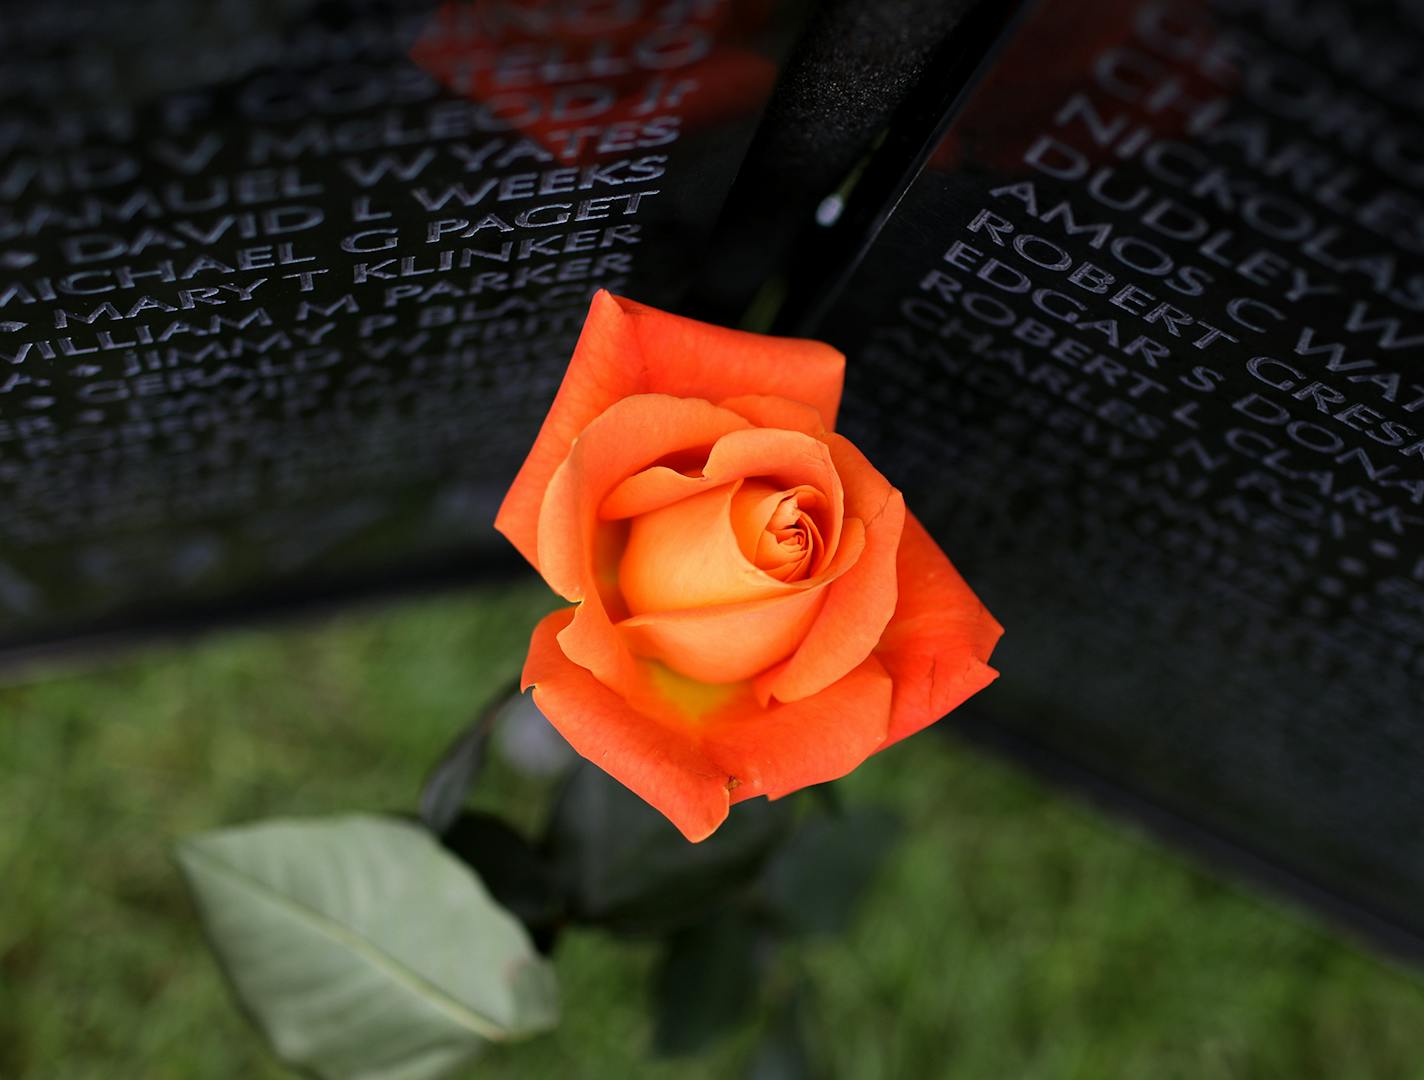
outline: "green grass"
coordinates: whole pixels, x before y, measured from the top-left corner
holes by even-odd
[[[45,1080],[283,1078],[226,995],[166,849],[182,833],[277,814],[411,809],[425,769],[454,732],[516,673],[530,626],[549,601],[542,587],[516,586],[347,615],[319,624],[216,636],[188,646],[146,650],[95,670],[50,673],[0,695],[0,1077]],[[878,756],[841,785],[847,801],[891,803],[909,826],[848,936],[802,945],[782,961],[811,977],[815,1050],[831,1075],[855,1079],[1272,1078],[1339,1080],[1424,1078],[1424,991],[1420,984],[1293,911],[1247,894],[1003,766],[939,738],[921,736]],[[486,1054],[471,1077],[677,1078],[738,1076],[756,1040],[751,1029],[728,1038],[703,1059],[667,1063],[650,1059],[645,980],[654,951],[584,932],[566,936],[557,954],[567,1019],[554,1035]],[[476,798],[531,825],[542,811],[538,792],[497,768]]]

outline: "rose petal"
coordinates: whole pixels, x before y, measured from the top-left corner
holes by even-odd
[[[833,429],[844,376],[844,356],[824,343],[754,334],[720,328],[661,312],[600,290],[595,296],[565,377],[533,446],[499,509],[495,525],[531,563],[538,567],[540,512],[550,480],[582,431],[614,403],[633,395],[656,393],[715,401],[749,395],[781,396],[805,403],[818,411],[825,429]]]
[[[820,691],[852,670],[874,649],[894,611],[897,600],[896,556],[905,517],[904,499],[851,443],[837,435],[828,435],[827,444],[844,487],[846,524],[856,518],[865,525],[866,547],[854,566],[829,588],[824,609],[794,655],[756,680],[756,692],[761,700],[797,701]],[[914,588],[913,579],[905,579],[907,586]]]
[[[712,446],[703,473],[713,483],[755,477],[782,488],[807,485],[820,491],[835,504],[841,504],[842,485],[831,450],[826,442],[799,432],[777,429],[747,427],[728,433]]]
[[[614,624],[632,650],[638,655],[659,660],[681,674],[698,681],[717,684],[746,680],[788,656],[800,644],[824,601],[823,587],[736,604],[637,615]]]
[[[781,397],[808,405],[818,412],[824,429],[833,431],[843,386],[845,357],[824,342],[732,330],[673,315],[619,297],[618,301],[633,323],[648,367],[649,390],[716,401],[751,396]]]
[[[749,677],[780,661],[803,637],[810,627],[802,621],[808,608],[814,613],[821,604],[820,596],[831,584],[856,566],[865,546],[865,531],[858,519],[847,522],[839,551],[818,577],[780,585],[781,595],[746,604],[644,614],[612,625],[622,635],[624,651],[658,659],[681,673],[706,682],[723,682]],[[606,651],[603,636],[574,640],[583,630],[577,618],[560,639],[573,658],[582,664],[586,655],[599,665],[595,670],[608,674],[604,681],[627,693],[634,693],[639,674],[623,660],[623,651],[615,657]],[[800,632],[787,648],[787,629]],[[782,601],[789,605],[783,610],[775,606]]]
[[[636,614],[733,604],[786,593],[786,586],[761,571],[744,555],[732,526],[731,506],[739,484],[729,482],[632,519],[619,571],[619,585],[630,612]]]
[[[535,703],[573,748],[663,813],[693,842],[706,838],[725,818],[729,803],[760,795],[778,798],[807,786],[836,779],[854,769],[885,741],[892,701],[892,681],[877,657],[870,657],[847,676],[815,697],[762,709],[742,686],[708,688],[657,672],[656,665],[641,664],[639,691],[630,699],[609,690],[561,652],[557,640],[572,614],[566,609],[547,616],[536,628],[523,674],[523,688],[533,687]]]
[[[700,474],[690,475],[665,466],[653,466],[626,478],[604,499],[599,509],[599,516],[606,520],[626,519],[654,511],[709,489],[713,484]]]
[[[897,558],[897,573],[906,587],[901,589],[895,611],[875,652],[896,681],[887,745],[930,725],[997,678],[998,673],[986,664],[1003,630],[965,582],[931,536],[912,514],[907,516]]]
[[[588,425],[550,478],[540,515],[536,565],[548,584],[568,600],[586,599],[584,592],[598,510],[610,491],[624,479],[672,453],[714,444],[723,435],[745,427],[747,422],[738,415],[700,400],[641,394],[615,403]]]
[[[766,479],[770,486],[783,490],[804,487],[815,489],[825,500],[820,523],[827,558],[835,552],[843,509],[843,487],[827,444],[797,431],[743,427],[716,441],[698,475],[691,475],[659,464],[623,479],[602,501],[598,514],[607,521],[649,513],[718,485],[748,478]]]
[[[534,688],[534,699],[541,711],[575,749],[668,817],[693,842],[706,838],[728,815],[730,777],[701,751],[695,730],[680,730],[650,719],[565,656],[556,639],[572,618],[572,609],[550,613],[535,629],[523,673],[522,689]]]
[[[756,427],[771,428],[797,431],[818,438],[827,432],[821,413],[817,409],[798,400],[768,395],[741,395],[716,402],[720,407],[736,412],[746,418]]]
[[[609,687],[621,689],[635,681],[634,658],[617,632],[597,587],[597,540],[600,524],[596,511],[613,485],[628,475],[676,451],[709,445],[719,435],[747,424],[741,417],[703,401],[656,395],[638,395],[615,403],[585,429],[550,481],[542,510],[538,536],[538,566],[547,583],[567,599],[581,601],[572,620],[558,635],[563,652]]]
[[[497,512],[494,526],[538,569],[538,535],[540,511],[550,479],[568,455],[575,439],[595,418],[620,399],[647,389],[641,350],[636,333],[613,295],[601,290],[594,297],[567,370],[534,443]]]
[[[764,709],[746,706],[717,715],[707,724],[703,740],[704,753],[741,782],[732,790],[732,802],[762,794],[775,799],[807,786],[840,778],[855,768],[883,743],[888,729],[892,699],[892,680],[878,658],[871,656],[819,694],[791,703],[778,703]]]
[[[741,482],[731,504],[730,511],[731,526],[740,548],[747,558],[754,561],[773,517],[780,507],[783,500],[783,490],[761,479],[749,479]]]

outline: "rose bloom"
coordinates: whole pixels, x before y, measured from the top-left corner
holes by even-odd
[[[843,383],[844,357],[826,344],[733,331],[683,318],[599,291],[549,415],[495,519],[497,527],[573,607],[553,612],[535,628],[522,678],[538,706],[574,748],[665,814],[693,842],[708,837],[726,817],[730,803],[758,795],[774,798],[849,773],[870,754],[932,723],[998,676],[986,663],[1002,630],[905,505],[902,496],[849,441],[833,431]]]

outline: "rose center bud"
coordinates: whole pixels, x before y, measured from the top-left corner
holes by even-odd
[[[827,499],[808,484],[785,489],[756,478],[719,486],[633,518],[619,568],[619,586],[631,615],[733,604],[784,594],[786,585],[811,577],[825,564],[828,554],[819,517],[827,513]]]
[[[743,555],[755,566],[778,581],[791,582],[806,577],[823,549],[822,535],[810,511],[824,509],[825,501],[813,487],[801,486],[787,490],[779,490],[762,481],[747,481],[733,497],[731,511],[733,528]]]

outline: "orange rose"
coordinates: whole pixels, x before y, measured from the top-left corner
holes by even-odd
[[[847,774],[875,751],[933,722],[997,677],[986,662],[1002,630],[905,505],[901,494],[833,427],[843,384],[844,356],[823,343],[738,332],[668,314],[601,291],[597,294],[554,404],[495,521],[556,592],[578,606],[552,613],[535,630],[522,677],[540,709],[578,751],[665,814],[693,842],[708,837],[725,819],[730,803],[760,794],[773,798]]]

